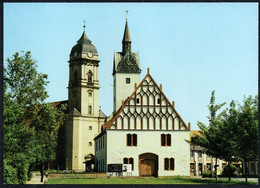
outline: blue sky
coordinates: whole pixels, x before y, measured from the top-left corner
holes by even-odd
[[[99,71],[100,89],[100,106],[106,115],[110,115],[113,108],[113,81],[112,72],[114,51],[122,51],[122,40],[125,23],[125,10],[129,10],[128,21],[132,43],[132,51],[139,51],[142,71],[141,80],[145,75],[149,66],[150,72],[157,84],[162,84],[164,93],[170,101],[174,100],[176,109],[186,123],[191,122],[191,129],[198,129],[196,121],[208,122],[206,117],[209,113],[207,108],[212,90],[216,90],[216,103],[226,102],[230,103],[232,99],[241,102],[244,95],[256,95],[258,91],[258,3],[252,3],[4,3],[4,59],[11,56],[18,51],[31,51],[33,57],[37,62],[39,72],[48,74],[50,83],[47,88],[49,95],[48,102],[67,100],[68,96],[67,89],[69,74],[69,68],[68,63],[70,51],[83,32],[83,20],[86,20],[86,33],[98,50],[100,61]]]

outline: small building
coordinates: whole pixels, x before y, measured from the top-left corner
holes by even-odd
[[[196,145],[190,144],[190,175],[193,176],[198,176],[202,175],[204,171],[208,171],[215,170],[215,167],[216,159],[211,156],[207,155],[204,148]],[[220,159],[218,159],[217,162],[218,167],[217,168],[217,174],[219,175],[222,173],[223,169],[227,163],[224,161]],[[191,130],[190,133],[190,140],[191,140],[197,136],[201,135],[201,130]]]

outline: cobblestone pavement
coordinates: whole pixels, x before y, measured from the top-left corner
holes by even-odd
[[[31,180],[26,182],[26,184],[44,184],[44,180],[45,182],[47,180],[46,176],[44,176],[43,181],[42,183],[41,180],[41,176],[40,172],[35,172],[37,173],[33,173],[32,176]]]

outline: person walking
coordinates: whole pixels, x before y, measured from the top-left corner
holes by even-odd
[[[43,182],[44,170],[44,165],[43,165],[40,172],[41,174],[41,182]]]

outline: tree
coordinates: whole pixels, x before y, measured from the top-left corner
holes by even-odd
[[[56,142],[59,125],[63,123],[64,114],[63,111],[66,107],[56,108],[53,104],[49,104],[44,102],[48,95],[46,89],[47,83],[48,83],[46,74],[38,73],[36,69],[37,68],[36,61],[32,59],[30,52],[26,52],[25,54],[20,56],[17,51],[12,57],[7,59],[7,67],[4,71],[4,157],[5,163],[16,170],[19,183],[25,183],[29,172],[35,165],[49,162],[55,159],[55,155],[54,154],[57,143]],[[10,172],[14,173],[13,169],[9,172]]]
[[[256,160],[258,153],[258,95],[253,98],[254,97],[250,96],[248,98],[244,97],[243,104],[239,105],[238,112],[239,110],[238,119],[236,134],[236,140],[238,156],[239,157],[245,162],[246,182],[247,182],[248,171],[247,162],[250,160]]]
[[[216,162],[215,167],[216,174],[215,175],[216,180],[217,178],[217,159],[221,157],[222,151],[221,138],[222,140],[221,132],[219,131],[219,127],[221,124],[220,118],[221,114],[217,116],[217,111],[226,103],[216,104],[215,103],[215,91],[212,91],[210,101],[210,105],[208,105],[208,108],[210,112],[210,116],[206,116],[209,120],[209,125],[207,126],[203,123],[198,121],[197,125],[198,125],[201,130],[202,130],[203,134],[199,136],[199,141],[197,144],[205,148],[207,154],[211,156],[215,157]]]
[[[225,110],[220,114],[222,114],[221,118],[221,123],[219,127],[219,131],[221,135],[221,142],[222,146],[221,157],[219,157],[223,159],[228,162],[227,169],[232,169],[231,167],[231,163],[238,160],[237,155],[237,146],[236,137],[238,118],[239,113],[238,111],[235,107],[237,106],[233,100],[230,104],[230,108]],[[229,181],[231,180],[232,170],[227,170],[226,173],[229,177]]]

